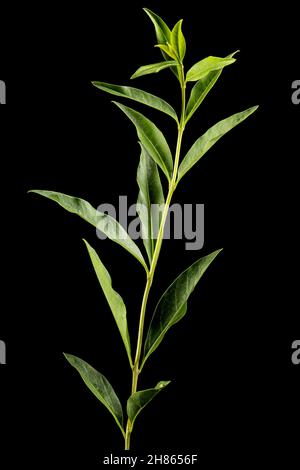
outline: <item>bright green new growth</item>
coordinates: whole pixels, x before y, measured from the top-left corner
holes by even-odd
[[[131,394],[127,402],[127,422],[125,426],[122,406],[114,390],[106,378],[83,360],[70,354],[65,354],[66,359],[78,372],[89,389],[110,412],[113,416],[124,437],[126,450],[130,449],[130,438],[136,418],[145,406],[162,390],[168,385],[169,381],[161,381],[153,388],[138,391],[138,378],[146,362],[162,341],[170,328],[183,318],[187,312],[187,303],[190,295],[206,270],[221,250],[216,251],[196,261],[175,279],[159,300],[152,317],[147,334],[144,336],[144,325],[149,295],[161,249],[166,221],[170,204],[178,183],[185,175],[218,140],[253,113],[258,107],[253,107],[233,115],[217,123],[198,138],[180,162],[181,146],[185,127],[221,75],[223,68],[234,63],[236,51],[224,58],[210,56],[199,61],[185,73],[183,62],[186,54],[186,43],[182,30],[182,20],[178,21],[172,31],[160,17],[148,9],[144,9],[154,25],[157,42],[156,47],[162,52],[163,62],[142,66],[132,75],[132,79],[170,69],[179,81],[182,103],[180,117],[169,103],[159,97],[139,89],[128,86],[121,86],[100,82],[92,83],[101,90],[116,96],[138,102],[162,112],[175,120],[178,130],[176,150],[174,157],[164,135],[152,121],[136,110],[119,103],[114,102],[135,126],[141,149],[140,161],[138,166],[137,179],[139,190],[137,205],[148,263],[138,247],[125,230],[115,219],[94,209],[90,204],[82,199],[51,191],[38,190],[32,191],[56,202],[68,211],[76,214],[103,232],[108,238],[122,246],[138,260],[146,271],[146,282],[140,314],[138,334],[135,356],[133,356],[127,322],[127,313],[125,303],[119,294],[113,289],[111,276],[94,249],[85,241],[90,258],[101,287],[111,310],[125,347],[132,373]],[[158,203],[163,209],[156,227],[151,206]],[[160,175],[167,177],[168,191],[165,198]],[[190,92],[187,102],[186,89],[189,82],[196,82]]]

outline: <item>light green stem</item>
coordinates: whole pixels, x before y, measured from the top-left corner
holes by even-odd
[[[138,336],[136,352],[134,364],[132,368],[132,386],[131,395],[137,391],[138,378],[144,364],[140,368],[140,362],[142,349],[144,328],[145,317],[148,299],[151,287],[158,261],[162,245],[164,235],[164,231],[169,209],[174,192],[176,188],[179,162],[183,134],[185,126],[185,106],[186,98],[185,93],[186,89],[183,64],[180,68],[180,80],[182,100],[182,106],[181,117],[178,129],[178,133],[176,150],[172,177],[169,184],[169,189],[163,212],[152,260],[149,273],[147,275],[147,280],[142,302],[139,324]],[[132,429],[132,424],[129,418],[126,425],[125,445],[125,450],[130,450],[130,441]]]

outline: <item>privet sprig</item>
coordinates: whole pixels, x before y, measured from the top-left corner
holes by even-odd
[[[129,86],[122,86],[101,82],[92,82],[97,88],[113,95],[141,103],[164,113],[175,121],[178,131],[176,150],[174,157],[163,133],[152,121],[141,113],[118,102],[114,102],[135,126],[141,149],[140,159],[137,174],[139,190],[137,206],[141,224],[146,259],[136,244],[121,225],[112,217],[95,209],[87,202],[81,199],[52,191],[37,190],[32,191],[56,202],[68,211],[77,214],[124,248],[139,261],[145,270],[146,280],[140,313],[138,335],[134,355],[127,323],[127,313],[125,303],[119,294],[113,289],[110,274],[93,248],[85,241],[89,256],[122,338],[132,373],[131,392],[127,402],[127,417],[125,422],[122,406],[112,386],[103,375],[81,359],[70,354],[65,354],[66,359],[78,371],[88,388],[111,413],[121,431],[125,441],[125,449],[129,450],[132,431],[138,414],[158,393],[168,385],[170,381],[161,381],[155,386],[146,390],[138,390],[138,380],[142,370],[152,353],[156,350],[170,328],[186,315],[189,296],[209,266],[221,250],[216,251],[196,261],[175,279],[161,297],[154,311],[148,331],[144,335],[144,328],[148,299],[160,254],[169,207],[178,183],[185,175],[219,139],[253,113],[258,107],[253,107],[233,115],[217,123],[197,139],[185,156],[181,160],[181,148],[185,127],[219,78],[224,68],[234,63],[236,51],[223,58],[210,56],[199,61],[185,73],[184,62],[186,51],[186,42],[182,30],[182,20],[178,21],[172,31],[159,16],[147,9],[145,10],[155,28],[157,42],[156,47],[161,51],[163,58],[161,62],[142,66],[132,75],[132,79],[170,69],[178,80],[181,97],[181,110],[179,116],[171,105],[161,98],[145,91]],[[151,208],[154,204],[163,205],[157,231]],[[167,190],[165,193],[161,180],[162,175],[167,181]],[[187,87],[193,85],[187,100]]]

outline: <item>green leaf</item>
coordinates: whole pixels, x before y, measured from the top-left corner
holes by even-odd
[[[90,203],[82,199],[63,194],[58,192],[42,190],[31,190],[30,193],[35,193],[54,201],[64,208],[66,210],[79,216],[105,234],[110,239],[120,245],[133,255],[144,267],[147,273],[148,271],[147,265],[138,247],[130,237],[124,228],[112,217],[99,211],[92,207]]]
[[[83,240],[87,248],[89,254],[96,274],[101,287],[112,312],[126,349],[130,365],[133,366],[131,355],[131,348],[127,320],[126,307],[121,296],[113,289],[112,285],[112,281],[110,276],[107,270],[101,261],[98,255],[94,249],[90,246],[86,240]]]
[[[154,210],[159,208],[158,206],[163,207],[165,200],[159,174],[156,163],[150,156],[145,147],[141,143],[141,152],[140,161],[137,174],[137,181],[140,189],[137,204],[137,210],[141,221],[143,242],[146,249],[150,265],[151,263],[156,243],[157,236],[161,220],[161,211]]]
[[[191,92],[190,98],[187,105],[186,112],[186,118],[185,122],[187,123],[192,116],[198,108],[217,81],[220,76],[222,72],[222,67],[221,69],[213,71],[209,73],[195,84]],[[235,51],[235,52],[225,58],[231,58],[239,51]]]
[[[163,112],[172,117],[178,124],[178,118],[176,113],[172,106],[162,99],[156,96],[142,90],[136,88],[125,86],[120,86],[106,83],[102,82],[92,82],[94,86],[95,86],[99,89],[114,95],[130,99],[136,101]]]
[[[148,389],[141,391],[139,391],[131,395],[127,402],[127,413],[133,427],[136,418],[143,408],[162,390],[171,382],[169,381],[160,381],[154,388]]]
[[[123,426],[123,412],[121,404],[114,390],[108,380],[100,373],[86,362],[76,356],[69,354],[63,354],[67,360],[78,372],[86,385],[90,390],[98,399],[110,412],[113,416],[124,437],[125,437],[125,432]]]
[[[163,44],[158,44],[154,46],[159,48],[168,56],[172,58],[176,61],[175,66],[178,65],[178,57],[176,52],[172,46],[168,43],[167,45]]]
[[[195,64],[187,73],[186,78],[187,82],[191,81],[195,81],[199,80],[204,77],[209,73],[213,71],[222,69],[226,66],[232,64],[237,59],[231,58],[222,58],[210,56]]]
[[[146,75],[160,72],[160,71],[170,67],[178,65],[177,64],[177,62],[173,60],[174,61],[167,61],[143,66],[138,69],[131,77],[131,79],[133,79]]]
[[[182,30],[182,21],[184,20],[179,20],[176,24],[173,29],[171,35],[171,44],[176,52],[178,57],[182,63],[185,56],[186,50],[186,43]]]
[[[196,141],[184,158],[180,165],[178,173],[178,181],[186,174],[213,145],[222,137],[228,132],[236,126],[242,122],[254,112],[259,106],[255,106],[248,109],[242,112],[233,115],[219,122],[213,126],[204,134]]]
[[[147,118],[142,114],[128,107],[116,102],[114,102],[127,116],[132,121],[136,128],[139,139],[155,162],[158,164],[170,182],[173,168],[173,162],[171,152],[164,136],[160,130]]]
[[[164,21],[160,17],[150,10],[146,8],[144,8],[144,10],[147,14],[151,20],[154,25],[157,39],[157,42],[162,44],[166,44],[166,43],[171,41],[171,31]]]
[[[150,10],[146,8],[143,9],[147,14],[151,20],[154,25],[156,34],[157,43],[160,45],[170,45],[172,33],[170,29],[162,19],[156,14]],[[165,51],[161,48],[162,54],[165,60],[169,60],[169,53]],[[171,67],[171,70],[175,75],[178,79],[177,67]],[[171,57],[176,58],[176,55],[171,55]]]
[[[157,348],[170,328],[183,318],[187,310],[187,302],[190,295],[209,266],[220,252],[222,250],[218,250],[198,260],[182,273],[178,276],[165,292],[159,301],[154,312],[153,317],[150,324],[145,343],[144,352],[144,358],[142,363],[142,367],[148,358]]]

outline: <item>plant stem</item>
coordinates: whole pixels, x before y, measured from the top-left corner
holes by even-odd
[[[140,315],[138,335],[136,352],[134,364],[132,368],[132,384],[131,395],[137,391],[138,378],[144,364],[142,364],[140,368],[140,363],[142,348],[144,328],[145,317],[148,299],[157,264],[161,249],[163,240],[165,226],[171,202],[177,183],[177,178],[180,155],[183,134],[185,126],[185,117],[186,89],[183,64],[180,65],[180,79],[182,103],[181,117],[178,129],[178,133],[176,149],[173,172],[171,180],[169,184],[169,189],[163,212],[152,260],[149,273],[147,275],[147,280],[144,292]],[[125,445],[125,450],[130,450],[130,441],[132,429],[132,424],[129,418],[126,425]]]

